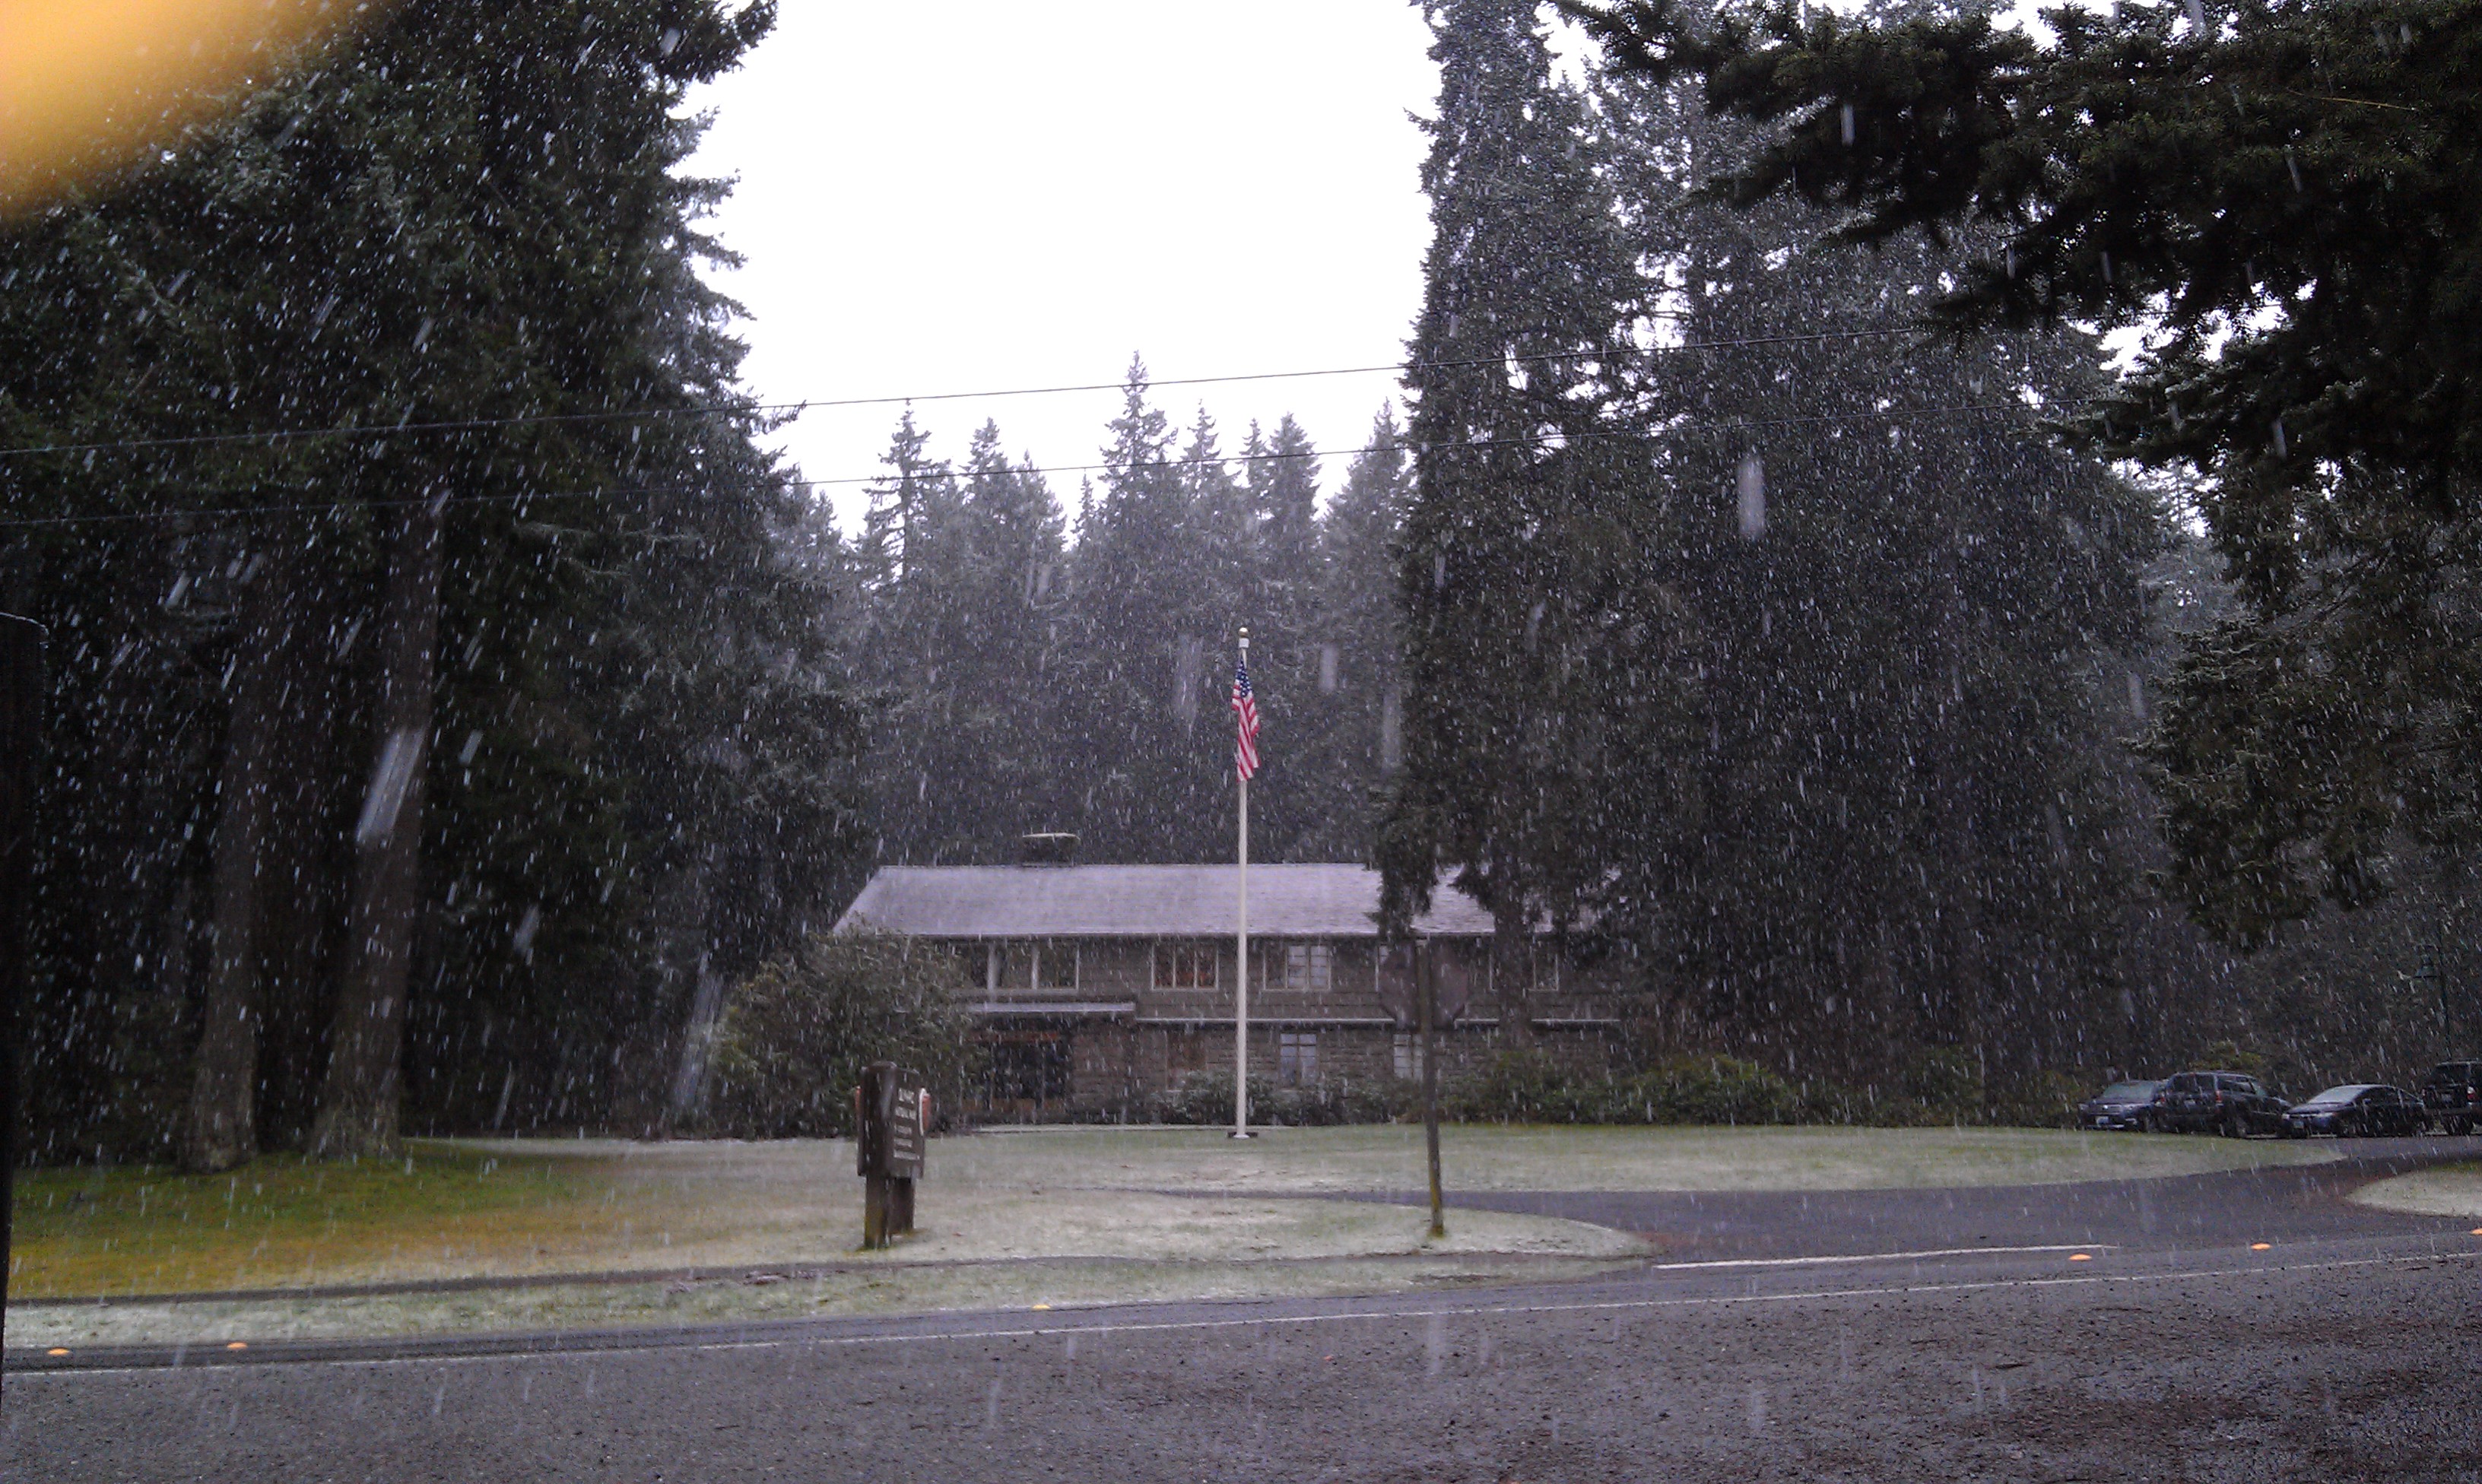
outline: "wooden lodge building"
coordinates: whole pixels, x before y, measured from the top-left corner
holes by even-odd
[[[1027,864],[1002,867],[892,867],[877,872],[838,924],[838,930],[876,930],[925,940],[956,955],[959,994],[969,1001],[991,1059],[976,1116],[998,1119],[1146,1121],[1154,1099],[1191,1072],[1228,1071],[1232,1063],[1236,866]],[[1377,939],[1378,872],[1354,864],[1269,864],[1249,868],[1251,1069],[1284,1085],[1413,1077],[1418,1074],[1411,955],[1399,948],[1383,967]],[[1490,983],[1490,914],[1465,895],[1442,883],[1430,912],[1413,925],[1439,964],[1443,1071],[1496,1041],[1498,1002]],[[1545,942],[1527,1002],[1538,1039],[1599,1060],[1603,1033],[1616,1024],[1608,996],[1588,978],[1564,973]]]

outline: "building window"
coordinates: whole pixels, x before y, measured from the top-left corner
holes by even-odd
[[[1278,1065],[1279,1082],[1287,1085],[1303,1085],[1314,1083],[1317,1078],[1317,1036],[1315,1032],[1282,1032],[1278,1035]]]
[[[1068,1100],[1071,1085],[1071,1049],[1067,1033],[1047,1030],[1012,1030],[984,1033],[980,1038],[989,1050],[985,1088],[987,1106],[996,1113],[1038,1114]]]
[[[1211,989],[1217,986],[1217,947],[1211,944],[1160,942],[1155,945],[1153,982],[1156,989]]]
[[[1409,1080],[1416,1079],[1421,1075],[1421,1056],[1417,1035],[1407,1032],[1398,1032],[1392,1036],[1392,1072],[1397,1079]]]
[[[1269,945],[1265,961],[1268,987],[1323,992],[1333,989],[1333,950],[1331,945],[1316,943]]]
[[[1078,951],[1075,944],[1042,941],[1011,941],[992,946],[990,990],[1000,993],[1033,991],[1074,991],[1078,985]]]

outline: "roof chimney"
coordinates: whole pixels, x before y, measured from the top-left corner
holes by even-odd
[[[1073,863],[1078,837],[1075,833],[1054,832],[1040,832],[1021,835],[1019,839],[1018,861],[1019,866],[1066,866]]]

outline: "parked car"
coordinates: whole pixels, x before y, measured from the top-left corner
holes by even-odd
[[[2165,1083],[2162,1080],[2123,1081],[2112,1083],[2079,1106],[2077,1111],[2079,1128],[2098,1130],[2122,1129],[2152,1133],[2157,1125],[2156,1110]]]
[[[2466,1134],[2482,1123],[2482,1061],[2445,1061],[2435,1066],[2422,1082],[2419,1097],[2430,1117],[2442,1125],[2449,1133]]]
[[[2429,1119],[2419,1097],[2399,1087],[2384,1084],[2345,1084],[2326,1089],[2284,1112],[2283,1133],[2288,1137],[2417,1134],[2425,1131]]]
[[[2257,1133],[2281,1133],[2287,1104],[2248,1075],[2227,1072],[2186,1072],[2168,1080],[2155,1114],[2158,1125],[2176,1132],[2211,1132],[2234,1137]]]

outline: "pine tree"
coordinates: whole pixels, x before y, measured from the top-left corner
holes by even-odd
[[[2478,307],[2467,289],[2482,229],[2474,179],[2482,10],[2467,0],[2384,0],[2347,5],[2046,11],[2053,41],[2004,29],[1985,12],[1849,18],[1826,10],[1727,10],[1710,20],[1659,0],[1581,13],[1625,65],[1656,78],[1700,74],[1716,108],[1786,127],[1719,192],[1743,205],[1786,193],[1848,212],[1839,235],[1866,244],[1970,228],[1975,259],[1930,305],[1929,321],[1955,334],[2071,321],[2160,329],[2135,372],[2086,404],[2078,430],[2099,451],[2205,477],[2201,513],[2237,589],[2237,607],[2174,673],[2148,749],[2170,809],[2171,888],[2196,918],[2235,943],[2255,943],[2325,899],[2354,904],[2470,849],[2478,776],[2460,746],[2482,688],[2464,635],[2473,558]]]
[[[1316,531],[1315,584],[1307,595],[1296,684],[1302,690],[1300,733],[1285,771],[1294,829],[1277,847],[1286,859],[1373,861],[1381,790],[1400,761],[1403,698],[1396,544],[1411,497],[1411,460],[1391,406],[1375,415],[1364,451],[1356,456]]]
[[[321,1018],[341,1016],[320,1133],[331,1150],[385,1148],[400,1124],[623,1120],[663,1094],[694,988],[660,963],[670,881],[700,880],[682,955],[721,976],[811,922],[858,842],[848,772],[857,723],[834,677],[809,569],[784,560],[800,503],[753,442],[724,303],[696,275],[712,247],[694,222],[721,187],[675,175],[696,133],[674,116],[682,90],[726,66],[766,29],[767,11],[647,3],[577,12],[491,12],[439,0],[400,8],[96,200],[67,203],[0,234],[0,332],[15,350],[0,397],[12,441],[50,444],[336,425],[406,430],[398,436],[232,441],[0,461],[0,495],[13,513],[92,515],[176,503],[229,514],[142,527],[116,549],[84,527],[44,528],[36,608],[108,645],[60,671],[61,735],[129,729],[132,749],[57,778],[40,943],[51,989],[38,1012],[64,1050],[39,1066],[55,1140],[141,1150],[163,1136],[159,1076],[130,1059],[145,1035],[179,1049],[202,1007],[180,971],[202,925],[204,849],[215,775],[250,776],[217,677],[277,667],[281,746],[260,769],[268,811],[258,947],[236,961],[235,987],[263,1029],[255,1109],[260,1143],[310,1138]],[[251,582],[290,584],[273,650],[241,616]],[[131,806],[91,818],[79,795],[110,779]],[[218,1051],[189,1086],[249,1086]],[[355,835],[387,845],[356,883]],[[127,687],[145,675],[172,681],[142,703]]]
[[[1627,492],[1644,482],[1615,425],[1613,364],[1625,356],[1624,328],[1637,289],[1607,188],[1584,154],[1584,100],[1553,80],[1549,52],[1530,0],[1458,0],[1430,8],[1442,84],[1422,182],[1433,202],[1433,237],[1409,376],[1416,486],[1402,543],[1406,651],[1405,770],[1390,808],[1381,850],[1389,913],[1402,915],[1425,900],[1441,867],[1492,913],[1501,1033],[1527,1040],[1532,924],[1572,922],[1602,879],[1603,845],[1637,824],[1615,818],[1613,779],[1629,774],[1638,744],[1663,729],[1644,714],[1672,706],[1671,617],[1640,606],[1646,587],[1631,579],[1637,552],[1664,546]]]
[[[1238,618],[1230,610],[1233,589],[1219,565],[1213,527],[1200,507],[1198,490],[1215,483],[1212,466],[1175,463],[1170,421],[1148,403],[1144,366],[1133,362],[1121,415],[1112,421],[1098,494],[1082,513],[1071,565],[1066,686],[1074,697],[1063,706],[1063,760],[1078,770],[1081,846],[1096,859],[1189,862],[1220,858],[1230,840],[1229,738],[1210,717],[1221,704],[1220,664]],[[1211,458],[1212,442],[1193,448]]]
[[[1064,818],[1057,768],[1050,766],[1048,672],[1055,659],[1063,559],[1061,516],[1037,472],[1009,465],[994,424],[976,432],[962,481],[925,454],[927,440],[907,418],[887,458],[900,473],[874,496],[873,512],[912,508],[901,572],[890,557],[894,518],[865,520],[861,560],[875,576],[861,604],[855,648],[880,706],[871,749],[873,810],[884,858],[928,864],[1006,861],[1018,833],[1053,827]]]
[[[1289,414],[1281,418],[1271,438],[1254,423],[1244,448],[1247,502],[1246,533],[1251,577],[1238,609],[1250,616],[1254,687],[1269,744],[1260,750],[1268,785],[1253,794],[1254,854],[1269,860],[1304,860],[1311,832],[1327,820],[1328,783],[1317,740],[1320,700],[1319,642],[1311,631],[1323,581],[1317,499],[1320,469],[1307,431]]]
[[[1685,91],[1602,76],[1599,148],[1625,194],[1675,344],[1644,355],[1631,378],[1674,504],[1691,512],[1665,581],[1695,619],[1703,733],[1677,758],[1696,768],[1696,829],[1621,863],[1602,928],[1661,969],[1657,979],[1716,1027],[1840,1076],[1869,1079],[1926,1044],[1968,1047],[1995,1074],[2057,1061],[2100,1017],[2129,860],[2102,855],[2109,792],[2094,771],[2119,715],[2091,678],[2099,662],[2135,642],[2137,563],[2152,549],[2156,512],[2100,467],[2046,444],[2022,399],[2056,402],[2094,382],[2092,342],[2010,338],[1962,357],[1880,332],[1949,267],[1937,253],[1890,248],[1865,259],[1836,248],[1821,217],[1786,203],[1741,215],[1701,200],[1696,187],[1748,155],[1754,131],[1710,120]]]

